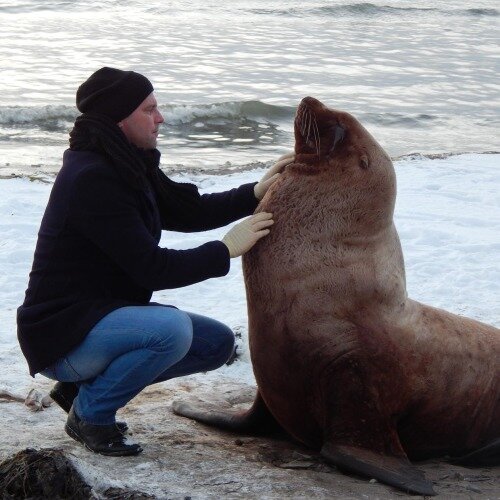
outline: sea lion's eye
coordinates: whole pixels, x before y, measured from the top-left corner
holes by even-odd
[[[366,170],[369,166],[369,162],[367,157],[363,155],[360,159],[360,167]]]

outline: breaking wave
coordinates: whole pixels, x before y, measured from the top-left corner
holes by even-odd
[[[292,126],[296,110],[296,106],[276,105],[269,104],[259,101],[244,101],[240,102],[227,102],[207,104],[168,105],[159,107],[166,120],[167,125],[190,125],[194,127],[207,123],[215,125],[220,124],[235,123],[246,120],[256,123],[269,123],[280,124],[285,122]],[[72,106],[58,105],[47,105],[30,107],[8,106],[0,107],[0,125],[7,127],[23,127],[30,126],[47,130],[68,129],[78,115],[78,111]],[[428,123],[442,120],[440,116],[425,114],[384,113],[358,113],[352,111],[360,120],[386,126],[424,126]]]
[[[211,121],[219,119],[229,121],[240,119],[249,119],[257,121],[269,121],[274,122],[293,118],[296,108],[292,106],[280,106],[268,104],[258,101],[243,101],[241,102],[227,102],[208,104],[168,105],[159,107],[169,124],[186,124],[198,121]],[[0,125],[15,126],[31,125],[46,129],[58,128],[74,121],[78,115],[78,111],[73,106],[57,105],[24,107],[18,106],[8,106],[0,107]]]

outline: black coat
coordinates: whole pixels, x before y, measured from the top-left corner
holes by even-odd
[[[258,204],[253,192],[254,182],[226,192],[202,195],[199,211],[180,227],[174,223],[176,214],[161,214],[152,190],[141,191],[130,188],[102,156],[94,152],[66,150],[63,165],[54,183],[41,225],[25,300],[17,312],[18,338],[32,375],[43,370],[77,346],[100,319],[113,310],[124,306],[149,304],[153,291],[184,286],[227,274],[230,266],[229,250],[221,241],[212,241],[190,250],[173,250],[158,247],[162,229],[173,229],[188,232],[208,230],[222,226],[252,213]]]

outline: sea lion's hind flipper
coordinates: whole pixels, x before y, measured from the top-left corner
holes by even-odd
[[[321,450],[321,455],[329,462],[333,464],[343,471],[354,473],[367,477],[376,479],[380,482],[390,485],[408,493],[418,494],[428,496],[436,495],[432,483],[425,478],[424,474],[417,469],[405,458],[385,455],[367,449],[333,444],[326,442]]]
[[[452,457],[449,461],[454,464],[466,466],[486,466],[488,467],[500,465],[500,437],[487,445],[461,457]]]
[[[281,427],[274,418],[267,407],[259,392],[258,391],[253,404],[247,411],[239,411],[223,410],[209,406],[198,406],[180,401],[174,401],[172,407],[174,413],[178,415],[184,416],[205,424],[236,432],[258,435],[272,434],[282,431]]]

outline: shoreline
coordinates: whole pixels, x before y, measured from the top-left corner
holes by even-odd
[[[174,166],[170,165],[165,165],[161,166],[162,170],[168,175],[173,177],[178,176],[210,176],[219,177],[269,168],[274,161],[256,161],[241,165],[233,165],[229,162],[227,162],[216,169],[199,167],[190,167],[180,164]],[[445,152],[441,153],[430,153],[414,152],[396,156],[392,156],[391,160],[395,163],[406,161],[423,160],[442,160],[454,157],[469,155],[500,155],[500,151],[490,150],[484,151]],[[44,183],[52,183],[57,175],[58,169],[28,171],[16,169],[8,174],[1,173],[4,170],[13,169],[8,163],[5,167],[0,167],[0,180],[21,179],[27,179],[31,181],[38,181]]]

